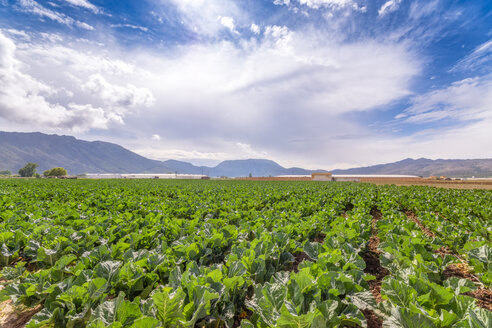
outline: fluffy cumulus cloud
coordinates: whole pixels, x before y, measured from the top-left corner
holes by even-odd
[[[95,96],[96,95],[104,102],[106,106],[113,108],[123,108],[150,107],[155,101],[153,94],[147,88],[139,88],[131,84],[129,84],[122,86],[110,83],[100,74],[94,74],[89,76],[86,83],[81,87]]]
[[[218,19],[223,26],[227,28],[230,32],[237,34],[238,34],[238,31],[236,29],[235,22],[233,18],[231,17],[227,17],[219,16]]]
[[[252,33],[253,31],[253,33],[258,35],[259,33],[260,35],[261,29],[257,24],[253,23],[252,25],[251,23],[250,29]]]
[[[124,116],[127,111],[140,106],[145,107],[152,103],[153,97],[148,90],[131,85],[121,86],[109,83],[100,75],[94,74],[87,77],[87,68],[106,73],[103,68],[105,64],[90,56],[61,46],[48,44],[21,43],[17,46],[13,40],[0,31],[0,83],[2,87],[0,94],[0,118],[12,124],[22,124],[34,126],[41,130],[56,130],[85,131],[89,129],[106,129],[112,124],[122,124]],[[94,65],[83,66],[83,60],[76,65],[71,66],[76,60],[85,57],[85,61],[92,61]],[[72,66],[83,70],[83,74],[72,69]],[[84,95],[84,91],[91,94],[88,98]],[[75,53],[79,56],[68,56]],[[58,56],[50,56],[58,52]],[[62,72],[57,74],[49,72]]]

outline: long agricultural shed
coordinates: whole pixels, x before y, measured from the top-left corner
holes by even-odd
[[[390,182],[394,181],[403,182],[401,181],[410,182],[416,182],[424,180],[423,178],[417,176],[409,175],[333,175],[329,173],[314,173],[311,175],[284,175],[272,177],[249,177],[237,178],[242,180],[261,181],[334,181],[357,182],[369,182],[373,183],[382,182]]]
[[[82,178],[93,179],[192,179],[196,180],[203,179],[207,179],[208,177],[204,175],[184,174],[99,174],[86,174],[80,177]]]

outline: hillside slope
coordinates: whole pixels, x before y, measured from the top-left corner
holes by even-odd
[[[422,158],[418,159],[409,159],[387,164],[383,164],[365,167],[342,170],[333,170],[332,174],[402,174],[424,176],[424,177],[433,176],[466,177],[492,177],[492,159],[464,159],[456,160],[452,159],[448,160],[442,159],[434,160]]]
[[[90,142],[77,139],[71,136],[50,135],[39,133],[28,133],[0,132],[0,170],[8,169],[15,173],[27,162],[35,162],[39,164],[38,173],[56,166],[65,167],[70,174],[93,173],[105,173],[116,172],[120,173],[161,172],[173,172],[162,162],[148,159],[132,152],[116,144],[98,141]]]

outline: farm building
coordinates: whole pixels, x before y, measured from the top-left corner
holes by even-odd
[[[311,178],[314,181],[331,181],[333,180],[332,175],[331,173],[327,172],[325,173],[312,173]]]
[[[333,181],[341,181],[364,182],[378,182],[407,181],[413,181],[416,179],[420,180],[421,178],[417,176],[409,175],[373,175],[367,174],[369,175],[333,175]]]
[[[410,175],[335,175],[326,172],[324,173],[314,173],[311,175],[283,175],[272,177],[262,177],[242,178],[238,178],[242,180],[265,181],[327,181],[350,182],[359,182],[382,183],[390,183],[413,182],[422,181],[421,177]]]

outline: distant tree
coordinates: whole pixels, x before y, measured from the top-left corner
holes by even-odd
[[[249,173],[249,178],[252,178],[252,173]]]
[[[31,177],[35,176],[38,165],[37,163],[30,163],[32,162],[28,163],[22,168],[18,171],[19,175],[22,177]]]
[[[5,171],[0,171],[0,175],[4,175],[7,176],[12,175],[11,171],[9,170],[3,170]]]
[[[54,176],[58,177],[61,176],[65,176],[68,174],[66,169],[61,167],[57,167],[43,172],[43,175],[46,176]]]

